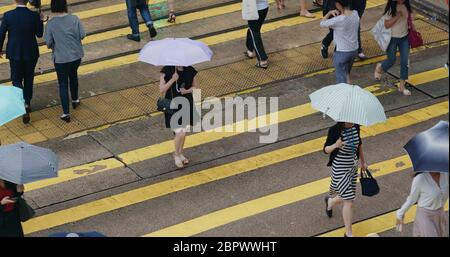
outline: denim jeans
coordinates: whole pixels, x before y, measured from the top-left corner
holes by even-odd
[[[55,68],[57,75],[61,102],[64,114],[69,114],[69,92],[68,88],[70,87],[70,94],[72,100],[78,100],[78,76],[77,72],[81,62],[81,59],[75,61],[67,63],[55,63]]]
[[[406,37],[400,38],[391,38],[390,44],[388,45],[387,52],[387,58],[381,65],[384,72],[387,72],[396,62],[396,53],[398,48],[400,52],[400,80],[408,80],[408,62],[409,58],[410,46],[407,35]]]
[[[354,61],[354,59],[357,55],[357,51],[347,52],[345,52],[335,51],[333,57],[333,61],[335,68],[336,84],[343,83],[347,83],[347,75],[349,75],[351,71]]]
[[[138,8],[140,12],[143,19],[145,23],[148,27],[153,24],[152,18],[149,9],[148,5],[145,4],[134,7],[132,3],[132,0],[124,0],[126,1],[127,9],[127,13],[130,27],[131,27],[133,36],[134,35],[139,35],[139,23],[137,15],[137,10]]]

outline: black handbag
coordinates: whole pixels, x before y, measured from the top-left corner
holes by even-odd
[[[35,216],[35,212],[31,206],[29,206],[25,199],[24,199],[21,197],[19,197],[17,201],[18,206],[19,210],[19,214],[21,222],[24,222],[30,219]]]
[[[157,101],[157,111],[163,112],[170,115],[174,114],[176,111],[176,109],[171,109],[171,107],[170,107],[173,97],[172,87],[168,89],[171,91],[172,99],[170,99],[163,97],[159,97]]]
[[[376,195],[378,194],[380,190],[379,186],[377,182],[373,177],[371,173],[368,169],[364,170],[361,169],[360,174],[360,181],[361,185],[362,195],[371,197]]]

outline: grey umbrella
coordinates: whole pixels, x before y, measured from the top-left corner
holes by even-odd
[[[19,143],[0,147],[0,179],[8,181],[17,184],[24,184],[53,177],[57,177],[58,167],[58,158],[55,153],[48,149],[35,146],[22,142]]]
[[[431,128],[414,136],[403,148],[408,152],[413,165],[414,171],[419,172],[449,172],[449,123],[441,120],[438,124]]]

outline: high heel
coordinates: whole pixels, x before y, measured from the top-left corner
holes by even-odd
[[[66,114],[65,114],[61,116],[60,119],[66,122],[66,123],[70,123],[71,119],[70,120],[70,115]]]
[[[74,100],[73,99],[72,104],[73,109],[76,109],[80,104],[80,100]]]
[[[381,69],[381,65],[379,62],[376,66],[375,70],[374,75],[375,80],[380,81],[381,81],[382,77],[382,73],[378,71]]]

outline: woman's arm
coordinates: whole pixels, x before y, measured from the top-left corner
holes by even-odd
[[[54,40],[53,36],[51,32],[51,27],[50,23],[47,23],[46,28],[45,26],[44,38],[47,48],[52,49],[54,48]]]
[[[86,33],[83,25],[79,19],[78,20],[78,27],[80,38],[81,40],[85,38],[86,37]]]
[[[399,10],[396,15],[396,16],[391,17],[391,19],[386,19],[385,22],[385,27],[388,29],[394,26],[397,21],[405,15],[401,10]]]
[[[320,23],[320,26],[323,27],[332,28],[338,21],[337,17],[339,16],[339,11],[335,10],[332,10],[325,15]],[[334,18],[329,19],[332,15]]]
[[[166,84],[165,79],[165,74],[161,73],[160,76],[160,84],[159,89],[160,87],[160,93],[162,94],[168,91],[173,84],[174,83],[175,83],[177,79],[174,80],[175,75],[176,73],[174,75]],[[177,76],[179,75],[176,75]]]
[[[422,181],[422,177],[421,175],[417,175],[414,179],[412,183],[411,191],[406,201],[402,206],[397,212],[396,215],[398,220],[403,220],[405,214],[411,207],[413,205],[418,201],[420,194],[420,189]]]

